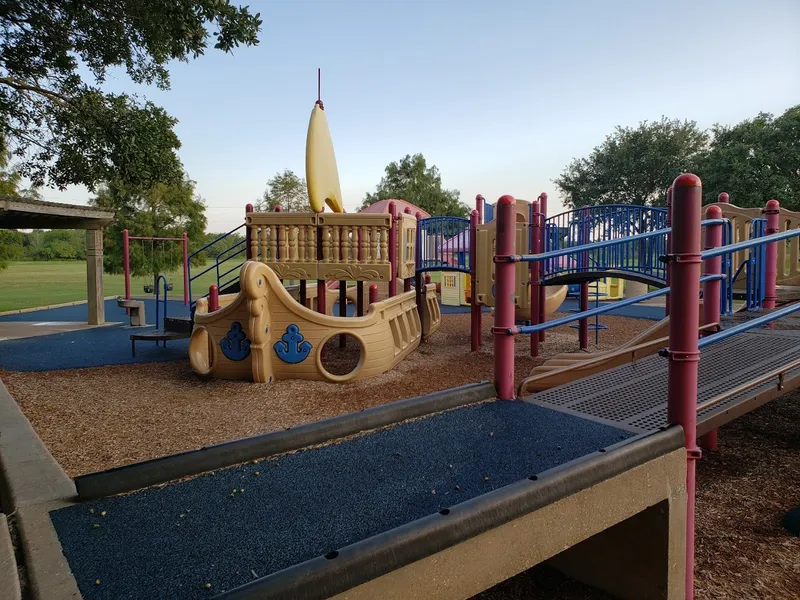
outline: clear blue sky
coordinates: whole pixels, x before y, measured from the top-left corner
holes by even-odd
[[[643,0],[476,1],[472,0],[252,0],[251,6],[265,21],[258,48],[239,48],[232,56],[211,49],[197,60],[172,65],[172,89],[166,92],[133,86],[121,75],[108,82],[110,91],[138,91],[179,119],[180,157],[208,205],[209,231],[229,229],[243,222],[244,204],[260,196],[269,177],[287,167],[303,175],[306,127],[316,95],[316,68],[322,67],[322,95],[333,137],[346,209],[351,211],[379,181],[388,162],[418,151],[440,168],[445,186],[460,190],[462,200],[472,205],[476,192],[493,201],[504,192],[530,200],[542,191],[557,199],[552,181],[572,158],[586,155],[616,126],[665,117],[694,119],[704,128],[716,122],[732,124],[763,111],[778,113],[800,102],[800,2],[796,0],[674,0],[663,2]],[[48,200],[84,203],[89,195],[82,188],[65,191],[41,190]]]

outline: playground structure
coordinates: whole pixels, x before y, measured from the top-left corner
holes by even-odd
[[[694,464],[701,456],[697,437],[800,385],[800,335],[777,322],[771,331],[757,328],[800,311],[794,303],[731,327],[721,314],[725,256],[765,246],[765,303],[775,298],[777,246],[800,235],[797,229],[722,246],[725,219],[711,206],[702,226],[699,179],[684,175],[675,182],[675,224],[666,253],[671,286],[644,295],[670,293],[671,315],[626,349],[657,341],[663,351],[635,358],[527,397],[517,397],[510,344],[516,336],[558,326],[560,319],[534,325],[516,325],[512,297],[517,263],[541,262],[553,256],[516,254],[513,198],[504,196],[498,204],[496,288],[495,325],[495,380],[392,403],[318,422],[68,479],[37,445],[37,478],[29,477],[30,455],[15,457],[16,447],[0,445],[5,477],[13,479],[10,507],[16,514],[28,573],[39,598],[153,596],[195,597],[204,592],[215,598],[468,598],[543,561],[570,576],[626,599],[692,599]],[[268,323],[276,343],[294,317],[330,319],[300,306],[282,286],[276,274],[260,261],[248,261],[241,276],[242,293],[204,299],[196,303],[198,319],[241,309],[246,302],[289,309],[281,324]],[[30,504],[19,506],[22,484],[46,486]],[[0,434],[16,422],[15,439],[22,439],[23,425],[1,413]],[[268,301],[248,285],[260,273],[266,280]],[[769,230],[776,230],[777,203],[768,204]],[[220,567],[217,560],[221,543],[233,560]],[[596,242],[564,250],[578,254],[595,249]],[[118,569],[120,550],[129,560],[127,569]],[[641,233],[614,243],[637,244]],[[574,321],[591,316],[585,313],[566,316]],[[700,233],[704,229],[707,250],[701,250]],[[178,569],[174,556],[192,566]]]
[[[422,321],[429,324],[426,335],[433,333],[440,325],[440,313],[431,311],[430,297],[435,302],[435,288],[431,283],[427,288],[423,311],[430,311],[421,320],[417,309],[415,292],[407,292],[384,301],[371,304],[367,315],[357,318],[339,318],[321,314],[300,305],[285,289],[273,270],[261,262],[249,261],[242,268],[240,279],[242,292],[226,297],[224,306],[214,297],[198,306],[189,350],[191,366],[199,374],[228,379],[243,379],[263,383],[284,379],[305,379],[341,382],[374,376],[392,368],[418,346],[423,334]],[[326,369],[322,351],[327,341],[343,335],[354,336],[360,347],[359,363],[348,373],[334,374]]]
[[[695,463],[701,456],[697,434],[705,434],[709,446],[715,447],[717,427],[800,385],[798,337],[794,331],[747,332],[800,310],[799,302],[719,332],[712,331],[726,305],[727,290],[733,289],[730,273],[736,264],[730,257],[752,249],[763,248],[763,262],[740,255],[741,265],[758,265],[747,278],[748,287],[763,279],[761,306],[774,310],[779,270],[791,282],[792,268],[783,267],[786,241],[795,249],[800,230],[791,227],[791,219],[782,219],[778,201],[771,200],[766,204],[764,236],[752,226],[753,238],[731,243],[732,220],[724,217],[725,207],[739,217],[737,232],[748,230],[741,212],[719,203],[707,207],[702,221],[702,187],[698,177],[686,173],[676,179],[669,192],[668,209],[662,227],[652,225],[657,219],[647,220],[650,231],[587,243],[593,223],[584,216],[580,223],[583,235],[566,237],[568,250],[525,255],[515,255],[516,202],[510,195],[498,201],[497,277],[497,296],[508,300],[497,305],[495,321],[495,383],[499,399],[515,399],[513,335],[528,334],[535,341],[541,331],[566,321],[587,319],[592,310],[552,322],[519,327],[515,325],[513,298],[517,263],[550,263],[554,279],[563,280],[567,273],[588,279],[612,270],[670,286],[634,300],[669,292],[668,346],[644,361],[636,355],[610,371],[605,370],[534,396],[534,403],[593,420],[598,420],[639,432],[653,432],[676,425],[683,429],[686,449],[686,550],[684,598],[693,599]],[[614,249],[618,260],[598,260],[595,267],[587,257]],[[648,258],[653,256],[653,241],[666,258],[661,268]],[[700,349],[719,344],[708,351],[710,363],[700,362]],[[697,324],[700,319],[705,328],[703,340],[698,341]],[[553,261],[572,254],[582,258],[573,262]],[[700,229],[705,228],[705,250],[701,252]],[[537,286],[539,271],[537,266],[532,283]],[[530,378],[520,386],[525,391]],[[701,283],[703,303],[700,311]]]

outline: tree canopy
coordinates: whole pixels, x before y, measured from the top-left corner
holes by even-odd
[[[694,121],[683,121],[663,118],[659,121],[643,121],[635,128],[618,126],[587,158],[574,159],[554,182],[559,189],[566,205],[575,208],[588,205],[618,204],[654,205],[663,203],[665,187],[681,172],[694,169],[708,144],[708,134],[700,129]]]
[[[729,193],[731,202],[739,206],[762,206],[770,199],[778,199],[783,207],[800,211],[800,105],[790,108],[777,118],[768,113],[759,113],[755,118],[746,120],[734,126],[715,125],[712,129],[712,140],[708,154],[700,163],[698,174],[702,177],[705,201],[715,201],[719,193],[724,191]]]
[[[159,183],[181,183],[184,174],[175,151],[181,146],[173,128],[177,121],[151,102],[132,95],[105,93],[101,87],[111,69],[124,70],[133,82],[169,89],[168,63],[173,60],[187,62],[203,54],[214,36],[213,48],[230,53],[237,45],[254,46],[262,23],[259,14],[251,14],[247,7],[236,7],[228,0],[109,0],[82,2],[52,0],[4,0],[0,5],[0,127],[19,163],[19,174],[30,179],[35,186],[48,185],[62,189],[71,184],[83,184],[93,191],[99,182],[117,180],[144,188]],[[88,72],[90,81],[84,81],[82,74]]]
[[[362,210],[378,201],[388,199],[402,199],[420,207],[433,216],[468,216],[470,207],[460,201],[460,191],[443,189],[440,172],[435,165],[428,166],[423,154],[412,155],[407,155],[400,160],[391,162],[385,169],[385,173],[373,194],[368,192],[358,210]]]
[[[91,205],[116,211],[115,221],[107,229],[104,238],[104,270],[109,273],[122,273],[123,269],[122,231],[127,228],[131,236],[152,237],[180,237],[185,230],[188,236],[190,249],[199,247],[204,239],[204,233],[207,222],[204,202],[194,194],[195,182],[186,177],[177,184],[160,183],[143,190],[116,180],[100,187],[96,197],[90,200]],[[180,242],[153,242],[143,241],[130,244],[130,261],[131,271],[134,276],[151,275],[155,278],[160,273],[169,272],[180,268],[182,261]]]
[[[308,212],[310,207],[305,179],[298,177],[291,169],[286,169],[281,173],[277,173],[268,181],[262,198],[257,201],[255,206],[256,210],[263,212],[272,211],[278,206],[285,212]]]

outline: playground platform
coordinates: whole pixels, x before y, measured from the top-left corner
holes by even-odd
[[[702,435],[742,415],[787,392],[800,386],[800,318],[779,320],[774,330],[758,329],[721,341],[704,349],[699,363],[697,431]],[[653,356],[535,394],[528,399],[535,404],[636,433],[660,431],[667,426],[667,359],[658,355]],[[747,313],[729,320],[735,322],[758,316]]]

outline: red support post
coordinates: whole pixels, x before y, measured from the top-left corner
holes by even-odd
[[[718,197],[718,203],[728,204],[730,203],[729,194],[725,192],[721,192]]]
[[[373,304],[378,302],[378,288],[377,284],[371,284],[368,291],[369,295],[369,304]]]
[[[210,285],[209,289],[208,302],[208,313],[214,312],[220,308],[219,299],[219,290],[217,285]]]
[[[699,320],[699,282],[701,267],[701,235],[702,183],[696,175],[684,173],[673,182],[673,222],[672,253],[670,254],[672,295],[671,302],[674,306],[669,324],[668,377],[668,420],[670,424],[680,424],[684,430],[687,455],[687,490],[686,583],[685,600],[693,600],[694,578],[694,541],[695,527],[696,461],[702,456],[697,444],[697,403],[699,350],[698,345],[697,324]]]
[[[482,331],[481,312],[481,308],[478,304],[475,286],[475,276],[477,260],[477,228],[480,218],[478,210],[473,210],[470,215],[469,244],[470,281],[471,285],[470,304],[471,326],[471,352],[477,351],[481,344]]]
[[[476,209],[478,213],[478,224],[484,224],[484,210],[485,198],[480,194],[476,194]]]
[[[540,310],[541,265],[541,262],[529,262],[530,286],[530,319],[531,325],[535,325],[539,324]],[[530,252],[533,254],[538,254],[542,252],[541,209],[540,201],[536,200],[531,203],[530,218]],[[539,357],[539,338],[538,334],[531,334],[530,339],[531,357]]]
[[[506,261],[508,257],[515,254],[516,229],[515,206],[514,196],[504,195],[497,201],[495,217],[497,221],[495,267],[495,316],[492,330],[494,337],[494,377],[498,400],[511,400],[515,398],[514,382],[515,370],[514,364],[515,338],[510,332],[515,330],[515,305],[514,300],[516,263]]]
[[[547,211],[547,201],[548,197],[547,193],[543,192],[537,197],[540,203],[541,221],[541,236],[542,240],[541,247],[541,251],[545,252],[546,225]],[[546,320],[546,286],[540,286],[539,295],[539,323],[544,323]],[[539,342],[546,342],[546,331],[539,331]],[[542,264],[542,269],[545,267]]]
[[[124,278],[125,299],[131,299],[131,282],[130,267],[129,244],[129,229],[124,229],[122,233],[123,239],[123,256]],[[129,314],[129,309],[126,308],[126,314]]]
[[[392,200],[389,204],[389,211],[391,218],[391,225],[389,233],[388,248],[390,266],[389,293],[389,297],[393,297],[397,295],[398,256],[397,257],[398,245],[397,226],[398,218],[396,204]]]
[[[250,226],[246,225],[245,237],[246,249],[246,260],[253,260],[251,245],[252,241],[252,232]],[[246,214],[251,213],[255,210],[252,204],[247,204],[245,208]]]
[[[182,247],[184,294],[184,305],[189,306],[189,276],[188,253],[188,237],[187,232],[182,232]]]
[[[666,195],[666,217],[665,224],[668,229],[672,227],[672,199],[673,189],[671,185],[667,190]],[[667,262],[665,271],[665,286],[669,289],[671,281],[671,263]],[[668,257],[671,253],[672,243],[672,234],[667,232],[666,239],[666,253]],[[670,298],[671,294],[667,293],[665,296],[665,316],[670,316]]]
[[[766,271],[765,294],[763,305],[763,309],[774,309],[776,304],[777,296],[776,290],[777,284],[778,262],[778,242],[773,242],[766,245],[765,253]],[[779,233],[780,227],[780,205],[778,201],[773,199],[768,201],[764,211],[766,215],[766,235]]]
[[[579,346],[582,351],[588,351],[588,319],[584,318],[579,321]],[[580,302],[579,311],[584,312],[589,309],[589,284],[587,280],[580,284]],[[582,230],[582,243],[586,244],[590,243],[590,229],[589,225],[590,213],[588,207],[583,209]],[[589,271],[589,251],[584,251],[581,257],[582,268],[585,273]]]
[[[720,322],[721,280],[703,282],[703,324],[706,325]],[[707,250],[722,246],[723,238],[723,228],[721,224],[706,226],[704,249]],[[722,271],[722,257],[717,257],[703,261],[703,275],[719,275]],[[710,450],[717,450],[718,434],[716,428],[703,436],[700,441],[700,447]],[[722,209],[716,205],[710,205],[705,212],[705,219],[714,220],[722,218]]]
[[[431,276],[428,272],[427,274],[426,272],[424,281],[425,285],[427,285],[431,284]]]
[[[416,293],[416,303],[419,316],[422,320],[425,292],[423,289],[423,282],[422,271],[419,270],[422,262],[422,258],[421,237],[419,227],[419,222],[422,218],[422,213],[418,210],[415,215],[417,222],[417,227],[415,236],[415,264],[414,285]]]

